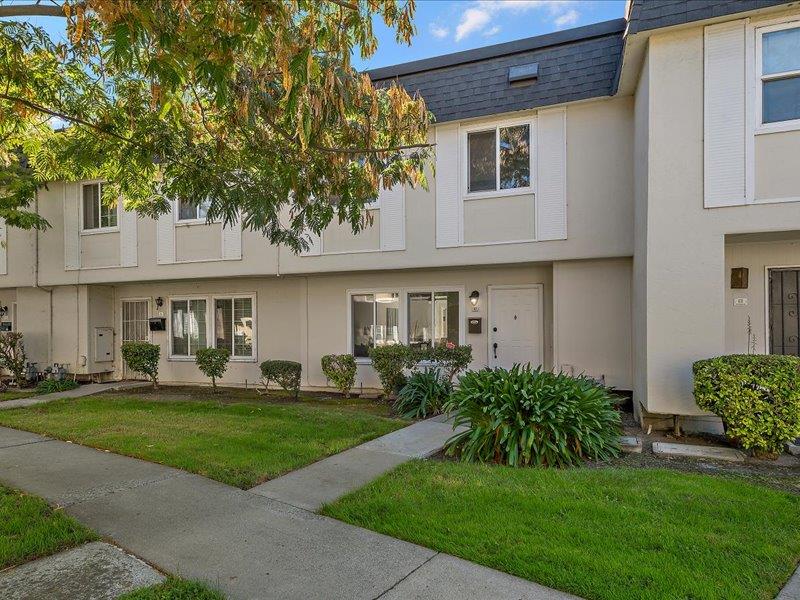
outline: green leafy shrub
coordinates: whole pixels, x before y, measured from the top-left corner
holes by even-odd
[[[52,379],[45,379],[37,384],[36,392],[41,395],[46,394],[67,391],[75,389],[79,387],[79,385],[76,381],[69,379],[60,380]]]
[[[25,375],[27,357],[24,349],[23,334],[16,332],[4,332],[0,334],[0,368],[5,369],[11,374],[12,381],[19,387],[24,387],[27,382]]]
[[[154,389],[158,387],[158,368],[160,356],[160,346],[142,341],[129,341],[123,343],[121,348],[122,356],[126,363],[128,368],[133,371],[141,373],[149,378],[152,381]]]
[[[354,385],[357,371],[357,367],[355,357],[350,354],[342,354],[340,355],[330,354],[322,357],[321,362],[322,371],[333,385],[343,394],[348,398],[350,397],[350,392]]]
[[[415,362],[429,361],[434,362],[441,371],[442,375],[447,381],[452,382],[455,375],[464,370],[469,366],[472,361],[472,349],[471,345],[458,345],[448,342],[445,344],[429,348],[416,349],[414,358]]]
[[[722,419],[727,436],[743,448],[759,453],[780,453],[785,443],[800,436],[800,358],[780,355],[731,355],[697,361],[693,364],[694,382],[694,397],[699,407],[717,414]]]
[[[579,464],[583,459],[606,460],[618,455],[621,419],[614,407],[615,398],[608,389],[585,377],[572,377],[516,364],[511,370],[489,369],[468,372],[460,378],[458,388],[442,408],[446,411],[456,410],[455,426],[467,426],[465,431],[454,436],[447,443],[447,454],[458,455],[464,461],[496,462],[510,465],[565,466]]]
[[[438,413],[452,391],[451,381],[441,378],[439,369],[434,368],[413,373],[401,389],[394,404],[394,410],[405,418],[424,418]]]
[[[298,398],[301,379],[302,365],[297,362],[285,360],[267,360],[260,365],[264,385],[267,389],[270,382],[274,382],[280,386],[283,390],[293,392],[295,399]]]
[[[372,361],[372,365],[378,374],[383,390],[384,397],[388,399],[395,391],[400,389],[405,383],[404,369],[412,367],[416,361],[410,348],[402,344],[396,344],[376,347],[369,350],[369,355]]]
[[[230,350],[222,348],[202,348],[197,350],[195,357],[197,366],[203,374],[210,378],[212,383],[212,387],[215,393],[217,391],[216,380],[222,377],[226,371],[230,357]]]

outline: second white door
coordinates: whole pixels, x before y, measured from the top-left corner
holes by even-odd
[[[542,287],[537,285],[514,287],[489,287],[489,366],[509,369],[515,364],[524,364],[529,363],[534,367],[541,365],[543,361],[543,336]]]

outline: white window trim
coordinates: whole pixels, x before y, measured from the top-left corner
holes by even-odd
[[[230,359],[231,362],[239,362],[252,363],[257,362],[258,358],[257,341],[257,298],[255,293],[237,293],[235,294],[224,294],[212,295],[211,300],[212,314],[211,318],[212,323],[212,335],[209,339],[212,343],[212,347],[216,347],[216,317],[215,313],[216,307],[216,302],[218,299],[223,300],[228,299],[233,300],[239,298],[248,298],[251,300],[252,312],[252,320],[253,324],[252,329],[253,333],[252,342],[252,356],[236,356],[231,352]]]
[[[97,184],[102,187],[107,181],[100,179],[88,180],[79,182],[80,195],[79,199],[80,223],[80,235],[92,235],[119,232],[120,226],[122,202],[118,200],[116,205],[117,219],[117,224],[113,226],[101,227],[87,229],[84,219],[84,187]],[[98,200],[100,204],[98,210],[102,209],[102,189],[100,192]]]
[[[461,148],[461,159],[463,176],[461,177],[462,197],[465,201],[521,195],[530,194],[535,194],[535,154],[534,141],[536,137],[536,116],[524,118],[505,120],[460,128]],[[500,154],[499,133],[500,129],[521,125],[529,125],[529,169],[531,185],[521,188],[499,189],[500,171]],[[475,192],[469,192],[469,150],[468,137],[470,133],[485,132],[495,130],[495,184],[499,187],[494,190]]]
[[[464,323],[466,318],[465,295],[465,286],[422,286],[410,286],[390,288],[382,288],[350,289],[346,291],[347,301],[347,353],[353,354],[352,307],[352,297],[358,295],[373,294],[398,294],[399,305],[398,318],[398,323],[400,343],[408,346],[408,293],[427,292],[457,292],[459,296],[459,307],[463,314],[459,314],[459,345],[464,345],[466,335]],[[371,365],[373,361],[367,357],[356,357],[356,364]]]
[[[754,114],[755,122],[755,135],[800,130],[800,119],[796,119],[771,123],[763,123],[763,81],[778,79],[793,75],[800,76],[800,69],[782,73],[763,76],[763,57],[762,53],[763,41],[763,34],[788,29],[800,28],[800,20],[796,16],[770,24],[754,27],[755,37],[755,72],[754,76],[755,106]]]
[[[168,360],[179,362],[196,362],[196,357],[192,355],[178,355],[173,353],[173,338],[172,307],[174,302],[187,301],[198,300],[202,300],[206,302],[206,347],[209,347],[208,343],[211,339],[212,331],[211,317],[209,313],[209,297],[202,295],[190,295],[188,296],[179,296],[169,297],[168,302],[168,313],[167,324],[169,331],[168,341],[169,345],[168,352]]]
[[[174,222],[175,226],[180,226],[203,225],[216,223],[216,221],[210,221],[206,218],[180,219],[180,202],[177,200],[173,200],[173,206]],[[195,205],[195,208],[199,208],[199,205]]]

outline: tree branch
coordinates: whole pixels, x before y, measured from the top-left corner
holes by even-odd
[[[38,4],[23,4],[0,6],[0,18],[7,17],[36,16],[66,17],[62,7],[55,5],[42,5]]]
[[[340,6],[353,10],[358,10],[359,8],[357,4],[356,3],[348,2],[344,0],[328,0],[331,2]]]

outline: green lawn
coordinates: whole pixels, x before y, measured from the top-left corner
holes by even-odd
[[[12,391],[0,392],[0,402],[18,399],[28,397],[35,395],[35,390],[14,390]]]
[[[244,489],[404,426],[406,422],[359,410],[350,406],[325,406],[303,403],[233,403],[202,401],[152,401],[142,397],[94,396],[76,400],[57,401],[33,407],[0,411],[0,425],[27,430],[180,468]]]
[[[199,582],[183,580],[178,578],[169,578],[163,583],[140,589],[122,596],[117,600],[224,600],[224,596],[220,592],[213,590],[203,583]]]
[[[73,547],[92,540],[97,539],[96,535],[60,510],[52,508],[41,498],[0,486],[0,570]]]
[[[800,497],[734,479],[653,469],[591,468],[561,470],[523,469],[444,462],[415,461],[400,467],[371,484],[322,509],[323,513],[341,520],[413,542],[590,599],[714,599],[771,600],[789,578],[800,558]]]

